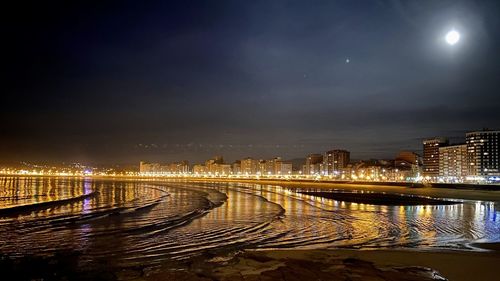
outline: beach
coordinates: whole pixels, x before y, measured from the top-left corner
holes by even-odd
[[[497,266],[500,259],[500,252],[496,251],[479,252],[461,251],[444,251],[434,252],[410,250],[359,250],[333,249],[331,250],[282,250],[246,251],[224,263],[218,263],[202,262],[194,263],[185,271],[172,271],[165,269],[152,273],[148,276],[140,277],[136,280],[158,281],[163,280],[219,280],[223,281],[236,280],[281,280],[285,281],[298,280],[302,281],[311,280],[443,280],[458,281],[481,280],[497,280],[498,276]]]
[[[167,270],[149,275],[145,280],[168,280],[172,277],[176,280],[335,280],[445,280],[456,281],[479,280],[497,280],[498,276],[497,266],[500,261],[500,243],[477,243],[469,245],[476,250],[427,250],[402,248],[398,249],[324,249],[304,250],[286,249],[257,251],[248,250],[223,263],[198,262],[191,265],[187,271],[171,273]],[[500,199],[500,192],[474,189],[433,188],[429,187],[411,188],[400,186],[358,185],[338,183],[317,182],[309,183],[285,181],[245,180],[246,183],[270,184],[296,189],[310,190],[302,193],[326,198],[338,196],[342,199],[358,202],[382,200],[369,195],[386,193],[393,202],[381,201],[386,204],[420,203],[413,196],[436,198],[470,200],[484,200],[498,203]],[[430,202],[420,201],[425,204],[440,204],[432,198]],[[326,190],[340,190],[343,192],[330,194]],[[394,201],[393,194],[404,195]],[[362,194],[352,193],[360,191],[369,192]],[[451,201],[444,201],[445,205]]]
[[[14,280],[245,280],[494,280],[499,260],[500,218],[498,192],[492,191],[439,188],[354,184],[257,181],[178,180],[31,178],[4,178],[0,230],[0,259],[0,270],[8,276],[17,276]]]
[[[266,281],[348,280],[357,281],[365,280],[388,281],[404,280],[408,281],[443,280],[458,281],[481,280],[498,280],[498,271],[496,267],[500,259],[500,252],[496,250],[478,252],[464,251],[425,251],[404,249],[364,250],[342,249],[321,249],[309,250],[288,249],[284,250],[246,250],[236,253],[206,254],[184,262],[168,262],[153,267],[141,266],[118,269],[109,267],[104,262],[99,268],[85,269],[78,266],[78,253],[70,252],[60,253],[48,258],[27,257],[14,260],[0,259],[0,268],[5,276],[9,276],[10,280],[31,280],[39,278],[46,280],[99,280],[114,281],[119,280],[152,281],[174,280],[179,281],[251,281],[255,280]],[[498,249],[499,244],[487,246]]]

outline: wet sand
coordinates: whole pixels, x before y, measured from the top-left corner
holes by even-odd
[[[161,280],[219,280],[223,281],[236,280],[301,280],[398,280],[448,280],[455,281],[478,280],[497,280],[498,276],[497,266],[500,261],[500,252],[472,252],[458,251],[428,252],[405,250],[272,250],[270,251],[247,251],[242,253],[222,264],[203,262],[193,263],[187,271],[171,271],[165,269],[137,279],[154,281]]]
[[[146,276],[142,280],[298,280],[302,281],[309,280],[450,280],[454,281],[477,280],[498,280],[498,271],[497,267],[500,261],[500,243],[477,244],[470,245],[485,250],[480,252],[452,250],[434,251],[411,250],[405,249],[385,250],[353,250],[347,249],[335,250],[331,249],[319,250],[281,250],[247,251],[224,263],[212,263],[204,261],[193,262],[188,270],[172,272],[165,270]],[[327,193],[324,189],[348,191],[363,191],[393,194],[399,194],[425,196],[436,198],[494,201],[500,201],[500,191],[471,190],[422,187],[424,188],[410,188],[402,186],[359,185],[322,182],[306,183],[290,181],[239,180],[244,183],[278,185],[296,189],[300,192],[309,191]],[[359,200],[368,194],[354,194],[352,200]]]

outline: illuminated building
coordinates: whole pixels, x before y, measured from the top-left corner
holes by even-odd
[[[197,164],[196,163],[193,167],[193,173],[196,174],[204,174],[208,172],[208,171],[205,165]]]
[[[400,151],[397,156],[396,155],[395,161],[399,161],[413,164],[418,166],[420,161],[419,160],[419,155],[413,152],[409,151]]]
[[[259,161],[249,157],[248,158],[242,159],[241,162],[241,173],[244,174],[248,174],[250,175],[257,174],[257,173],[259,166]]]
[[[161,171],[161,165],[158,163],[150,163],[142,161],[141,160],[139,169],[140,173],[160,173]]]
[[[468,163],[468,176],[478,176],[482,177],[487,176],[500,176],[500,159],[499,155],[500,143],[500,131],[483,130],[483,131],[470,132],[466,134],[467,159]]]
[[[420,159],[419,155],[413,152],[409,151],[402,151],[398,153],[398,154],[395,158],[394,162],[394,166],[395,170],[396,168],[402,171],[406,171],[408,172],[408,176],[412,177],[416,177],[420,175]]]
[[[232,174],[232,169],[230,164],[215,164],[217,165],[216,167],[215,174],[225,175],[229,175]]]
[[[321,174],[323,169],[323,155],[319,154],[311,154],[306,158],[306,162],[303,168],[303,173],[306,175],[310,175]]]
[[[275,157],[275,158],[268,160],[261,160],[259,163],[259,170],[262,175],[281,174],[288,174],[288,169],[287,171],[288,166],[285,164],[283,164],[281,157]],[[278,169],[278,165],[280,166]]]
[[[275,157],[275,158],[267,160],[260,160],[259,162],[259,166],[258,171],[259,171],[261,175],[290,175],[292,172],[292,162],[282,160],[281,157]]]
[[[237,174],[235,175],[241,174],[241,162],[240,160],[236,160],[232,165],[232,168],[233,174]]]
[[[207,166],[210,171],[210,166],[216,164],[224,164],[224,161],[222,156],[216,156],[212,159],[208,159],[210,160],[205,161],[205,166]]]
[[[274,166],[275,162],[273,158],[272,160],[260,160],[259,163],[259,170],[260,174],[264,175],[273,174],[274,172]]]
[[[189,165],[188,161],[182,161],[180,162],[176,162],[165,165],[166,171],[164,171],[164,172],[176,174],[188,173],[189,171]]]
[[[428,139],[423,141],[423,172],[424,176],[429,177],[439,177],[439,147],[448,145],[448,140],[445,138],[434,138],[432,139]]]
[[[346,168],[350,161],[350,152],[346,150],[331,150],[326,152],[323,159],[324,174],[327,175],[334,175],[339,174],[339,173],[342,169]]]
[[[208,173],[216,175],[227,175],[232,174],[231,164],[225,164],[222,156],[216,156],[212,159],[210,159],[205,162],[205,168]]]
[[[439,176],[448,182],[450,180],[455,181],[462,181],[467,175],[467,167],[468,169],[467,160],[467,148],[466,144],[460,144],[458,145],[454,145],[442,147],[439,148]]]
[[[150,163],[142,161],[141,160],[139,168],[139,172],[142,174],[177,174],[188,173],[189,171],[189,163],[186,161],[177,162],[165,164],[155,163]]]
[[[277,175],[288,175],[292,174],[292,162],[288,161],[283,161],[280,159],[275,161],[275,167],[274,174]]]

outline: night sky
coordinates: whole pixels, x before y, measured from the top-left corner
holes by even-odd
[[[2,109],[0,113],[0,161],[81,161],[89,163],[133,163],[140,160],[167,162],[186,159],[194,163],[221,153],[229,161],[244,157],[268,158],[279,156],[289,159],[335,148],[352,150],[352,158],[392,158],[400,150],[420,150],[423,137],[448,136],[460,141],[466,131],[500,127],[500,1],[347,1],[104,1],[26,2],[2,7]],[[454,46],[447,45],[443,37],[451,28],[461,33],[460,41]]]

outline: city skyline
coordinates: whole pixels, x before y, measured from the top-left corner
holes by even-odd
[[[149,163],[141,161],[138,175],[147,176],[213,176],[217,177],[238,176],[248,177],[257,176],[313,176],[319,180],[357,180],[397,182],[472,183],[485,182],[497,183],[500,179],[500,130],[483,129],[475,131],[467,132],[460,143],[452,143],[445,137],[436,137],[423,140],[421,155],[411,151],[401,151],[394,157],[387,159],[354,160],[350,158],[351,152],[343,149],[333,149],[320,153],[311,153],[304,158],[289,160],[284,160],[279,156],[272,159],[256,159],[249,157],[233,161],[225,162],[222,155],[213,157],[201,164],[193,164],[191,170],[187,161],[166,164],[162,163]]]
[[[167,157],[162,155],[147,153],[138,156],[138,161],[152,163],[175,163],[187,161],[192,164],[203,163],[208,159],[219,156],[223,157],[231,163],[246,158],[261,160],[277,157],[282,158],[287,161],[294,160],[307,160],[308,156],[319,152],[324,153],[327,149],[326,153],[336,150],[343,150],[347,149],[349,153],[355,155],[351,160],[356,161],[372,160],[374,159],[385,160],[394,159],[399,152],[406,151],[415,153],[421,157],[425,163],[425,142],[430,141],[439,140],[443,141],[443,148],[460,145],[465,145],[466,141],[466,135],[471,133],[478,132],[498,131],[498,130],[487,128],[484,128],[475,130],[465,131],[462,136],[437,136],[425,138],[418,138],[418,142],[402,146],[399,150],[389,151],[382,157],[374,157],[374,154],[368,154],[361,158],[364,154],[357,151],[352,151],[346,147],[341,147],[329,145],[325,145],[323,149],[318,148],[322,146],[314,145],[311,149],[307,149],[308,146],[293,144],[284,145],[280,144],[267,144],[254,146],[250,144],[236,145],[231,144],[227,145],[199,144],[165,144],[161,145],[151,144],[138,144],[145,149],[158,150],[175,147],[178,150],[192,149],[197,153],[197,157],[193,158],[177,158],[171,155]],[[28,161],[21,159],[6,161],[3,158],[0,164],[8,166],[14,164],[24,163],[29,164],[45,164],[50,165],[69,164],[109,166],[122,165],[127,166],[134,165],[138,162],[119,162],[101,163],[94,161],[87,160],[86,162],[73,159],[56,161],[44,160],[36,160]],[[240,152],[232,157],[225,157],[227,150],[238,150],[247,149],[248,153],[244,152]],[[294,148],[295,152],[291,154],[280,154],[278,149],[283,147]],[[263,148],[273,152],[265,153],[255,153],[254,148]],[[200,152],[204,147],[213,148],[213,151],[207,150]],[[304,148],[305,154],[297,153]],[[424,147],[421,146],[424,142]]]
[[[397,1],[357,2],[320,1],[313,5],[303,2],[273,1],[194,3],[159,2],[138,3],[121,1],[117,3],[40,3],[27,6],[10,5],[5,20],[7,57],[2,66],[4,70],[5,104],[18,105],[2,109],[0,149],[3,161],[73,161],[99,163],[134,163],[144,158],[199,161],[220,153],[234,159],[250,155],[267,158],[273,152],[293,158],[334,147],[344,147],[353,152],[352,158],[386,158],[401,150],[419,150],[421,139],[443,135],[454,137],[478,128],[496,128],[500,119],[498,89],[500,43],[497,13],[500,4],[495,1],[422,1],[411,3]]]

